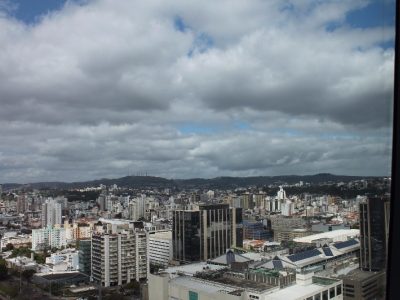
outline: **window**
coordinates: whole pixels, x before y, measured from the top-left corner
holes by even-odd
[[[329,293],[329,297],[330,299],[335,297],[335,289],[333,286],[331,289],[330,287]]]
[[[322,296],[322,300],[328,300],[328,290],[324,291],[323,290]]]
[[[320,293],[315,295],[314,296],[314,300],[321,300],[321,294]]]
[[[337,285],[336,288],[336,295],[341,295],[342,293],[342,285]]]

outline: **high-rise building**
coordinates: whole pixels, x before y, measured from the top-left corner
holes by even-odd
[[[52,226],[57,225],[61,225],[62,223],[62,205],[53,199],[49,198],[43,203],[42,204],[42,227]]]
[[[172,243],[172,231],[160,231],[149,234],[149,257],[150,263],[159,266],[167,267],[169,263],[173,258]]]
[[[210,205],[200,204],[192,210],[176,210],[173,214],[173,256],[174,260],[182,262],[203,261],[217,257],[225,253],[228,248],[235,247],[242,247],[243,243],[242,212],[242,208],[230,208],[228,204],[218,204]]]
[[[80,240],[79,243],[79,271],[85,274],[90,276],[91,274],[91,240],[89,239],[87,240]]]
[[[131,222],[124,225],[118,224],[107,224],[105,232],[94,232],[92,236],[92,276],[95,281],[101,283],[102,286],[113,286],[128,283],[134,280],[146,279],[149,268],[147,253],[148,235],[145,230],[142,222]]]
[[[25,212],[27,209],[27,201],[26,196],[22,195],[23,196],[18,196],[17,199],[17,213],[25,213]]]
[[[390,206],[389,198],[385,197],[376,197],[374,198],[369,198],[360,204],[360,243],[361,241],[360,250],[360,269],[368,271],[377,271],[384,270],[386,266],[388,244],[389,226],[389,204]]]

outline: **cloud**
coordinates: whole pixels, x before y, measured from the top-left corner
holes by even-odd
[[[357,28],[346,23],[346,15],[370,5],[365,1],[230,1],[206,2],[175,0],[167,3],[163,1],[124,1],[98,0],[82,2],[67,1],[62,9],[45,14],[34,24],[26,24],[16,19],[6,9],[0,19],[0,79],[1,110],[0,181],[74,180],[121,176],[135,170],[168,177],[191,177],[225,175],[263,175],[329,172],[348,174],[384,175],[389,173],[390,128],[393,81],[393,48],[381,46],[393,40],[393,28],[364,28]]]

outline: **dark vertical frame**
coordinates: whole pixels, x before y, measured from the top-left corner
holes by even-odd
[[[400,278],[400,237],[399,233],[400,225],[400,175],[400,161],[399,157],[400,145],[399,133],[400,135],[399,108],[400,87],[399,83],[400,77],[400,48],[400,13],[399,0],[396,0],[396,24],[395,47],[394,81],[393,117],[393,132],[392,155],[392,164],[390,216],[388,252],[387,277],[386,299],[398,299]]]

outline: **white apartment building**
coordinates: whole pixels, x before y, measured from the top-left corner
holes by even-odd
[[[147,253],[148,245],[148,233],[144,230],[142,222],[130,222],[125,224],[120,220],[116,220],[114,224],[112,220],[107,220],[106,228],[104,232],[94,232],[92,236],[92,274],[94,281],[99,282],[105,287],[125,284],[135,280],[145,279],[149,270],[149,265]]]
[[[62,223],[62,205],[55,200],[51,198],[48,198],[42,205],[42,227],[52,226],[57,225],[61,225]]]
[[[149,257],[150,263],[160,266],[167,267],[170,261],[172,260],[173,256],[172,235],[172,231],[161,231],[149,234]]]
[[[32,229],[32,251],[42,250],[47,247],[52,248],[59,248],[66,245],[66,240],[65,229],[63,228],[53,227],[49,226],[41,229]]]

